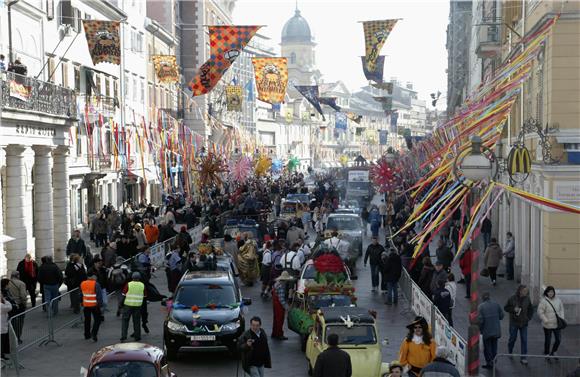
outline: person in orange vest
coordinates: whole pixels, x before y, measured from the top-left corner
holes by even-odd
[[[102,294],[102,290],[100,286],[97,282],[97,278],[95,274],[91,273],[86,280],[81,283],[80,287],[82,298],[82,304],[84,312],[84,335],[86,340],[92,338],[93,342],[97,342],[97,335],[101,321],[101,308],[103,303]],[[93,326],[91,331],[91,315],[94,321]]]

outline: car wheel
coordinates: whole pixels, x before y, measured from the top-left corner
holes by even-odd
[[[166,342],[164,342],[163,346],[166,356],[168,360],[173,361],[177,359],[178,353],[178,347],[174,347],[168,346]]]

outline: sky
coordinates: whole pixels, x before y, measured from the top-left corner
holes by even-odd
[[[308,22],[315,38],[316,45],[316,62],[325,82],[333,82],[341,79],[352,92],[368,84],[363,73],[360,58],[364,53],[364,38],[362,25],[359,21],[400,18],[381,51],[385,56],[384,80],[395,77],[404,85],[407,81],[412,82],[421,99],[428,100],[429,94],[438,90],[445,95],[447,84],[446,67],[447,69],[446,32],[449,13],[449,1],[435,0],[428,1],[410,0],[298,0],[298,6],[302,15]],[[234,12],[234,23],[244,25],[267,25],[258,32],[271,38],[271,44],[279,54],[281,31],[286,21],[293,16],[296,5],[295,0],[237,0]],[[444,108],[444,98],[438,104],[438,108]]]

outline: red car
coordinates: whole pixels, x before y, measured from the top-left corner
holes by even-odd
[[[124,343],[107,346],[99,350],[92,355],[88,370],[87,377],[108,377],[112,376],[135,377],[177,377],[174,373],[170,371],[164,353],[160,348],[146,344],[133,342],[135,343]]]

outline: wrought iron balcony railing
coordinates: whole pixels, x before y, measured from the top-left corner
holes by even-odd
[[[33,111],[41,113],[73,118],[77,118],[76,101],[76,96],[73,90],[35,79],[31,77],[20,75],[13,72],[0,72],[0,84],[2,88],[0,103],[0,109],[15,109]]]

